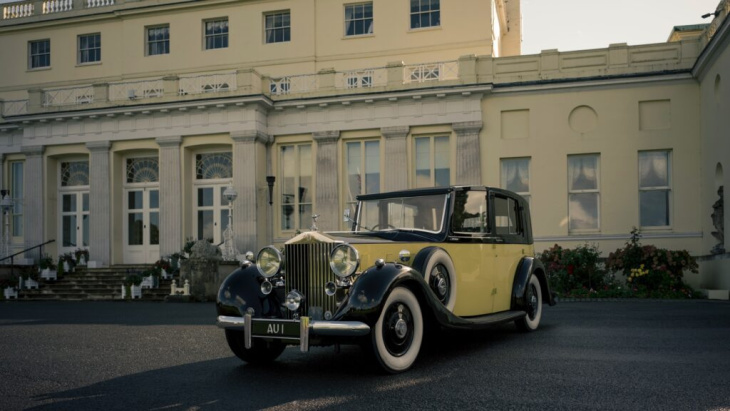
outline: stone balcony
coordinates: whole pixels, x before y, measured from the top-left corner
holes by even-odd
[[[402,62],[392,62],[383,67],[369,68],[347,71],[324,69],[312,74],[300,74],[275,78],[263,75],[253,69],[181,74],[161,77],[124,80],[108,83],[74,84],[61,88],[39,88],[27,90],[27,99],[0,100],[0,113],[5,121],[12,121],[13,117],[35,114],[72,112],[93,109],[126,109],[164,103],[197,104],[208,101],[212,104],[234,98],[263,98],[275,103],[296,100],[331,98],[363,98],[400,92],[421,93],[425,92],[442,93],[473,86],[493,88],[546,86],[558,87],[579,82],[613,79],[640,78],[649,74],[666,74],[689,73],[701,50],[701,39],[691,39],[678,42],[633,46],[614,44],[607,48],[569,52],[545,49],[541,54],[498,58],[468,55],[452,61],[406,65]]]
[[[63,18],[85,16],[98,13],[106,13],[110,11],[120,11],[140,7],[145,0],[26,0],[2,4],[2,17],[0,21],[0,27]],[[163,5],[197,1],[195,0],[160,0],[151,2],[157,5]]]

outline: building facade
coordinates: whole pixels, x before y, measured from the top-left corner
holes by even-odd
[[[634,46],[615,44],[605,49],[520,55],[520,2],[463,0],[457,3],[422,0],[352,2],[340,0],[191,1],[49,0],[5,4],[0,25],[0,49],[4,57],[0,63],[2,181],[14,202],[6,224],[14,251],[55,239],[53,254],[89,247],[92,260],[107,264],[143,263],[180,250],[187,238],[221,241],[231,211],[238,251],[281,242],[312,225],[311,214],[319,214],[319,229],[344,229],[340,216],[358,194],[447,184],[481,184],[508,188],[530,198],[537,248],[595,242],[605,254],[623,245],[632,227],[641,227],[645,240],[667,248],[683,248],[700,257],[718,250],[716,206],[718,188],[724,185],[730,152],[721,114],[728,106],[727,14],[730,2],[722,1],[711,25],[657,44]],[[696,287],[730,289],[730,261],[717,252],[703,264],[703,274],[687,279]],[[230,185],[239,193],[231,209],[221,194]],[[271,205],[267,177],[274,177]]]

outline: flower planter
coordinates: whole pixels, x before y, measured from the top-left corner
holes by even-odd
[[[63,268],[65,273],[69,273],[73,271],[73,269],[69,263],[67,262],[69,261],[64,261],[63,264]]]
[[[52,270],[48,268],[44,268],[46,269],[42,269],[40,275],[41,279],[48,280],[57,280],[57,274],[56,270]]]
[[[17,299],[18,297],[18,293],[16,289],[12,287],[8,287],[4,289],[4,295],[5,299],[9,299],[13,298]]]
[[[140,285],[141,288],[148,288],[146,289],[156,288],[159,286],[159,282],[156,276],[151,275],[147,277],[143,277],[143,281]]]
[[[24,280],[24,285],[25,289],[39,289],[39,283],[31,278]]]
[[[87,261],[85,255],[82,254],[78,259],[78,265],[87,265]]]
[[[134,285],[128,286],[123,285],[121,286],[122,294],[122,299],[124,299],[128,298],[128,296],[127,292],[129,291],[129,298],[134,299],[141,299],[142,295],[142,288],[143,287]]]
[[[165,269],[161,269],[161,277],[164,279],[170,279],[172,278],[172,274],[167,272]]]

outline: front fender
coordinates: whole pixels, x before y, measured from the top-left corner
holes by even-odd
[[[549,288],[548,280],[546,275],[546,271],[541,261],[533,257],[523,257],[518,265],[514,280],[512,294],[512,309],[524,310],[526,306],[524,299],[525,291],[531,275],[534,274],[539,280],[542,291],[543,301],[547,301],[550,306],[554,306],[556,303],[553,295]]]
[[[367,269],[359,276],[350,289],[347,297],[333,319],[342,320],[357,320],[373,326],[376,322],[388,295],[396,286],[403,285],[412,290],[420,300],[427,294],[428,289],[422,275],[417,271],[407,266],[393,263],[388,263],[380,267],[375,266]]]
[[[281,304],[283,297],[277,288],[267,296],[261,292],[261,283],[266,279],[259,272],[255,265],[248,265],[233,271],[222,283],[218,292],[216,309],[219,315],[234,316],[242,317],[249,308],[253,308],[255,317],[282,317]]]

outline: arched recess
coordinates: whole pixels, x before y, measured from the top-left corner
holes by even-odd
[[[713,210],[711,215],[713,227],[711,233],[716,243],[714,245],[711,251],[712,254],[723,254],[727,250],[726,243],[725,229],[727,225],[726,223],[728,219],[725,212],[724,191],[724,175],[722,163],[718,162],[715,169],[714,182],[714,186],[716,190],[717,196],[712,206]]]

